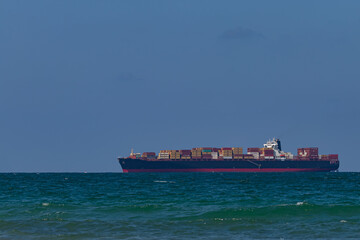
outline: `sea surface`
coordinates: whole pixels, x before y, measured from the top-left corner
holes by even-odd
[[[133,174],[111,173],[98,174],[94,173],[5,173],[0,175],[0,239],[344,239],[349,238],[360,239],[360,173],[175,173],[161,173]]]

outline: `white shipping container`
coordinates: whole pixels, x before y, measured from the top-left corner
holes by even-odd
[[[170,156],[170,154],[166,153],[160,153],[159,156],[161,158],[169,158]]]
[[[253,155],[255,159],[259,159],[260,155],[259,152],[249,152],[246,154],[250,154]]]
[[[228,157],[230,156],[225,156],[222,158],[227,159],[232,159],[232,156]]]
[[[216,152],[211,152],[212,158],[214,159],[218,159],[218,153]]]

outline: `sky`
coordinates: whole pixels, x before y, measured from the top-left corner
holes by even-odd
[[[128,156],[132,147],[136,152],[157,151],[164,149],[186,149],[203,146],[224,147],[260,147],[271,137],[281,138],[283,150],[295,153],[298,147],[319,147],[320,154],[339,153],[341,171],[360,171],[359,151],[360,119],[360,1],[353,0],[343,1],[324,0],[310,1],[247,1],[229,0],[225,1],[203,0],[162,1],[114,0],[101,1],[85,0],[72,1],[38,0],[28,1],[0,0],[0,172],[120,172],[120,166],[116,160],[117,156]]]

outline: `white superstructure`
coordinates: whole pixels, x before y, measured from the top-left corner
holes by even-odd
[[[268,140],[267,143],[264,144],[264,148],[272,148],[274,151],[274,155],[275,159],[293,159],[293,154],[289,152],[286,152],[282,151],[281,147],[281,143],[279,139],[277,139],[273,138],[272,140]]]

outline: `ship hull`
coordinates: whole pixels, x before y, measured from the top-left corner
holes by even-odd
[[[172,160],[168,161],[164,160],[158,161],[151,161],[139,159],[119,158],[119,162],[122,168],[124,173],[139,172],[325,172],[336,171],[339,167],[339,161],[329,161],[309,160],[305,161],[295,160],[263,160],[259,161],[254,159],[250,160],[197,160],[186,161],[180,160]]]

